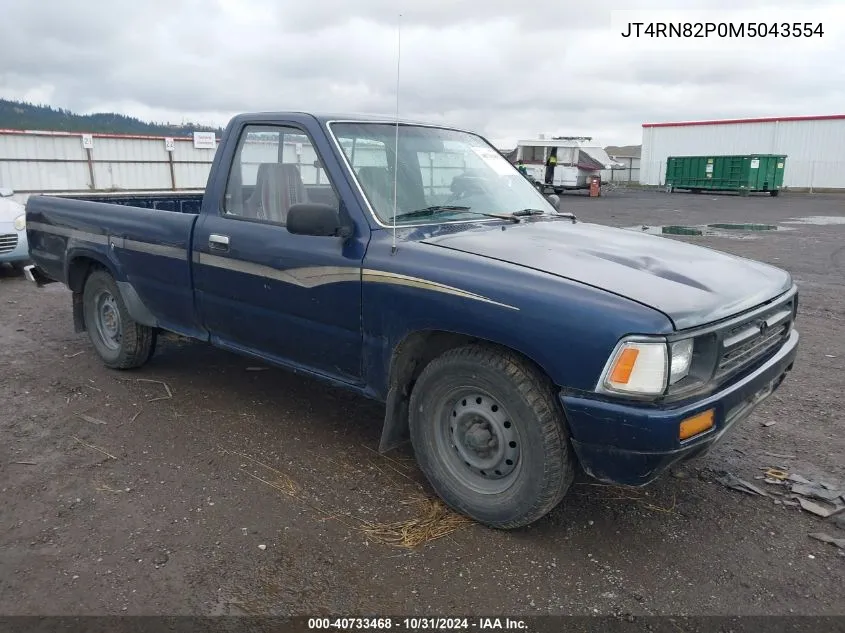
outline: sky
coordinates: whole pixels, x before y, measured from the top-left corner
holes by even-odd
[[[643,122],[845,113],[845,25],[845,4],[820,0],[686,0],[682,3],[647,1],[577,3],[565,0],[255,0],[0,0],[0,97],[42,103],[83,113],[113,111],[149,120],[224,125],[235,112],[289,110],[394,114],[398,103],[401,116],[477,130],[502,148],[514,147],[517,140],[545,134],[591,136],[601,145],[640,144]],[[671,38],[621,37],[629,22],[697,21],[719,23],[800,21],[822,26],[822,37]],[[675,5],[700,12],[687,13],[665,8]]]

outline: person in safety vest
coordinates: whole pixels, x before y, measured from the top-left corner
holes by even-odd
[[[517,168],[520,173],[525,176],[528,174],[527,169],[524,164],[522,159],[517,160]]]
[[[545,180],[547,184],[553,184],[554,170],[557,163],[557,159],[555,153],[552,153],[549,157],[546,164],[546,171]]]

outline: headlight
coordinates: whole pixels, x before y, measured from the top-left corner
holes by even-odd
[[[605,370],[601,385],[603,391],[640,395],[659,395],[665,390],[668,370],[668,356],[666,341],[622,341],[614,352]]]
[[[17,231],[21,231],[25,230],[26,226],[26,219],[25,214],[21,214],[15,218],[13,223],[14,227]]]
[[[673,385],[685,377],[689,374],[693,353],[693,339],[686,339],[672,343],[670,346],[671,353],[670,358],[670,368],[669,385]]]
[[[692,339],[686,339],[668,344],[662,337],[651,340],[637,338],[620,342],[608,362],[597,389],[603,392],[647,396],[657,396],[663,394],[668,386],[676,383],[689,375],[692,362],[694,344]]]

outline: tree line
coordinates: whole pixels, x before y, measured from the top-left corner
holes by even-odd
[[[99,113],[80,115],[67,109],[57,108],[46,105],[0,99],[0,129],[33,130],[42,130],[72,132],[128,134],[167,136],[189,136],[195,131],[213,131],[220,135],[223,129],[198,125],[190,122],[178,125],[164,123],[146,122],[136,118],[114,113]]]

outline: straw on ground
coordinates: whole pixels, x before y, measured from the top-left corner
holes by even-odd
[[[275,468],[239,451],[219,447],[222,452],[238,456],[255,464],[273,473],[276,477],[266,479],[241,468],[250,477],[298,501],[322,516],[321,521],[336,520],[350,528],[364,533],[369,540],[392,546],[410,549],[416,548],[428,542],[441,538],[473,523],[471,519],[454,512],[439,500],[417,493],[407,499],[398,501],[399,505],[415,507],[414,515],[407,519],[381,523],[364,519],[336,508],[326,509],[319,507],[304,497],[299,488],[289,476]],[[420,485],[411,479],[416,486]]]

